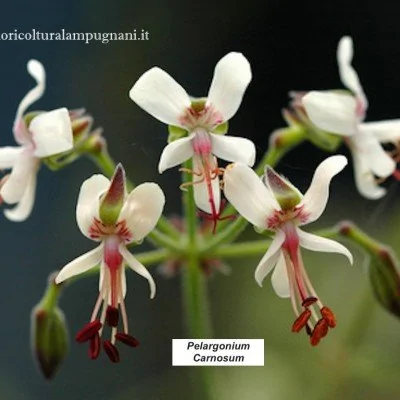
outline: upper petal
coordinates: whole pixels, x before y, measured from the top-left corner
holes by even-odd
[[[337,58],[340,78],[343,84],[350,90],[362,101],[363,107],[365,110],[368,106],[368,103],[362,87],[360,83],[358,75],[354,69],[351,64],[353,57],[353,42],[351,37],[346,36],[341,38],[338,45],[337,54]]]
[[[160,186],[154,183],[143,183],[131,191],[126,200],[119,217],[119,221],[125,221],[127,226],[132,234],[132,241],[140,241],[149,233],[154,229],[162,213],[165,202],[165,196]]]
[[[32,210],[35,198],[36,189],[37,177],[36,171],[31,171],[26,187],[21,199],[15,207],[11,209],[5,209],[4,212],[5,216],[10,220],[16,222],[22,222],[28,218]]]
[[[182,163],[187,160],[193,156],[193,152],[192,141],[194,135],[193,134],[188,137],[181,138],[174,141],[168,144],[164,149],[161,155],[158,167],[159,173],[162,173],[166,170]]]
[[[148,280],[149,285],[150,289],[150,298],[154,298],[156,293],[156,286],[154,281],[151,275],[145,267],[128,251],[124,245],[120,245],[119,249],[122,256],[129,267],[134,271]]]
[[[32,134],[32,139],[35,145],[35,156],[40,157],[46,157],[70,150],[73,146],[73,138],[71,122],[67,108],[61,108],[40,114],[33,119],[29,125],[29,129]]]
[[[301,100],[309,118],[315,126],[323,130],[333,133],[346,136],[352,135],[356,130],[358,119],[356,112],[357,103],[355,98],[349,94],[315,91],[311,91],[304,96]]]
[[[206,106],[212,106],[218,113],[222,115],[224,121],[230,120],[237,111],[241,103],[245,91],[252,78],[251,68],[249,62],[241,53],[231,52],[222,58],[216,65],[212,82],[209,91],[207,99]]]
[[[262,229],[268,229],[267,222],[269,217],[271,217],[275,210],[280,210],[280,206],[275,198],[254,171],[244,164],[234,164],[227,167],[224,174],[224,193],[229,202],[234,206],[241,215],[254,225]]]
[[[100,196],[109,188],[110,182],[106,177],[100,174],[97,174],[84,181],[81,186],[76,209],[76,219],[80,230],[86,237],[91,238],[89,234],[89,229],[95,218],[99,220],[99,212]]]
[[[12,168],[15,164],[19,156],[23,150],[23,148],[21,147],[12,147],[6,146],[8,147],[4,147],[0,148],[0,169],[7,169]]]
[[[103,253],[103,244],[99,244],[101,245],[92,250],[82,255],[69,263],[63,267],[57,276],[55,280],[56,284],[59,284],[64,281],[72,277],[83,273],[94,267],[101,262],[102,257]]]
[[[298,207],[303,207],[303,213],[307,216],[305,223],[309,223],[314,221],[320,217],[326,206],[329,195],[329,186],[333,177],[341,171],[346,166],[348,162],[346,157],[341,155],[337,155],[329,157],[322,162],[320,164],[315,171],[311,184],[304,196]]]
[[[379,142],[384,143],[388,142],[397,143],[400,138],[400,119],[392,119],[394,120],[389,120],[374,122],[369,122],[360,124],[359,128],[360,132],[362,132],[376,137]]]
[[[300,246],[313,251],[320,252],[330,252],[342,254],[348,258],[350,264],[353,264],[353,258],[351,253],[346,247],[339,243],[333,240],[325,238],[305,232],[298,228],[296,228],[300,242]]]
[[[21,119],[27,108],[36,101],[43,95],[45,88],[45,71],[43,65],[39,61],[32,59],[27,63],[27,69],[29,73],[36,81],[37,85],[27,93],[20,103],[17,111],[14,123],[14,130],[17,125]]]
[[[271,279],[273,287],[276,293],[279,297],[286,298],[290,297],[290,287],[288,275],[287,271],[285,258],[282,252],[280,252],[278,260]]]
[[[249,166],[253,166],[255,161],[256,151],[254,143],[250,140],[245,138],[228,136],[215,134],[210,134],[212,145],[212,150],[213,154],[222,159],[227,161],[234,162],[239,162],[245,164]]]
[[[264,279],[268,274],[275,266],[278,260],[281,255],[281,247],[285,239],[285,235],[283,231],[279,230],[276,233],[276,234],[267,251],[259,263],[255,271],[255,279],[257,283],[261,286]]]
[[[129,95],[131,99],[147,112],[162,122],[171,125],[179,126],[183,127],[180,121],[180,117],[186,112],[184,111],[192,105],[189,97],[185,90],[167,73],[163,70],[157,67],[153,67],[142,75],[130,90]]]

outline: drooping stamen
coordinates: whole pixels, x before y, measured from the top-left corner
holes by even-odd
[[[315,297],[309,297],[307,298],[302,302],[302,306],[306,308],[311,306],[312,305],[319,300]]]
[[[221,202],[219,211],[215,215],[207,213],[199,209],[196,216],[201,217],[205,219],[205,220],[212,221],[212,233],[214,234],[216,233],[217,223],[221,221],[229,220],[233,220],[237,218],[237,216],[233,214],[222,217],[221,216],[224,210],[227,203],[225,199],[224,198]]]
[[[119,318],[119,312],[117,308],[109,305],[107,308],[106,315],[106,321],[109,327],[114,327],[118,326]]]
[[[331,309],[325,306],[320,309],[321,314],[323,318],[327,323],[329,327],[334,328],[336,325],[336,318],[334,314]]]
[[[140,343],[139,342],[136,338],[128,334],[122,333],[120,332],[115,335],[115,339],[131,347],[135,347],[139,346]]]
[[[80,343],[83,343],[93,338],[94,334],[95,336],[101,328],[102,324],[99,320],[95,320],[91,322],[86,324],[76,335],[76,341]]]
[[[310,338],[310,342],[312,346],[317,346],[320,341],[323,337],[325,337],[328,332],[328,325],[325,319],[320,319],[315,326],[313,330]]]
[[[301,331],[305,326],[307,326],[309,320],[311,316],[311,311],[308,309],[307,309],[303,311],[294,322],[292,326],[292,332],[296,332],[297,333]]]
[[[100,336],[97,332],[90,340],[89,349],[89,358],[93,360],[97,359],[100,353],[101,343]]]
[[[115,345],[112,344],[110,340],[106,340],[103,342],[103,346],[104,350],[112,363],[117,363],[120,361],[119,354],[118,350]]]

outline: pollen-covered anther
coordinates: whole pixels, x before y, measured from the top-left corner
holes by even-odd
[[[103,347],[105,352],[109,358],[111,362],[116,363],[118,363],[120,360],[118,349],[116,347],[110,340],[105,340],[103,343]]]
[[[131,347],[136,347],[140,345],[140,342],[134,337],[128,334],[119,332],[115,335],[115,339],[121,342],[126,345],[130,346]]]
[[[310,338],[310,342],[312,346],[315,346],[319,344],[320,340],[326,336],[328,332],[329,328],[328,324],[326,320],[322,318],[318,321],[313,330]]]
[[[100,335],[97,333],[90,339],[89,348],[89,358],[93,360],[97,359],[100,353],[101,343]]]
[[[111,327],[115,327],[118,326],[119,318],[119,312],[117,308],[109,305],[107,308],[106,315],[106,319],[107,325]]]
[[[306,309],[300,314],[294,322],[292,326],[292,332],[298,333],[299,332],[306,326],[307,326],[309,320],[311,316],[311,311],[308,309]]]
[[[86,324],[76,335],[76,341],[80,343],[83,343],[91,339],[96,335],[97,335],[102,326],[102,324],[99,320],[95,320],[91,322]]]
[[[306,308],[310,307],[312,305],[319,300],[315,297],[309,297],[305,299],[304,299],[302,303],[302,306]]]
[[[330,308],[329,308],[325,306],[321,308],[320,312],[323,318],[327,323],[330,328],[334,328],[336,325],[336,319],[335,315]]]

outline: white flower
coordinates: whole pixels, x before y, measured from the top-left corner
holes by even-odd
[[[11,173],[3,178],[0,190],[0,200],[10,204],[18,204],[12,209],[8,209],[3,212],[7,218],[14,221],[23,221],[30,215],[34,202],[36,186],[37,174],[42,158],[47,157],[70,150],[73,146],[73,139],[71,123],[68,111],[65,107],[48,112],[41,113],[30,121],[29,126],[27,126],[23,117],[26,109],[43,95],[45,88],[45,72],[41,63],[35,60],[30,60],[27,65],[28,72],[37,81],[37,86],[29,91],[19,104],[13,128],[14,137],[19,146],[15,147],[0,147],[0,169],[12,169]]]
[[[144,73],[130,90],[130,98],[146,111],[159,120],[164,123],[182,128],[188,131],[188,136],[174,141],[166,146],[163,151],[158,166],[160,173],[193,157],[193,178],[195,202],[198,208],[211,215],[214,219],[219,217],[220,201],[220,193],[219,176],[221,171],[218,167],[216,157],[232,162],[237,161],[252,166],[255,161],[255,146],[250,140],[238,137],[230,137],[215,133],[217,127],[234,116],[238,109],[245,91],[252,78],[250,65],[246,58],[240,53],[232,52],[222,58],[216,65],[212,82],[206,99],[198,101],[193,101],[182,87],[168,74],[160,68],[155,67]]]
[[[354,164],[356,185],[360,193],[369,199],[378,199],[385,194],[386,190],[377,184],[375,177],[385,179],[396,172],[396,163],[382,147],[381,143],[390,142],[397,143],[400,138],[400,119],[389,120],[370,123],[363,123],[368,105],[368,103],[357,74],[351,64],[353,56],[353,43],[351,37],[343,37],[338,44],[337,57],[341,81],[353,94],[330,92],[311,91],[303,97],[302,102],[311,121],[319,128],[346,137],[345,141],[348,145],[352,153]]]
[[[272,276],[272,285],[279,297],[291,297],[294,311],[297,317],[292,329],[295,333],[306,327],[312,344],[316,345],[327,332],[328,327],[335,327],[335,317],[328,307],[324,306],[316,294],[304,267],[300,251],[300,247],[319,252],[334,252],[344,254],[352,264],[352,255],[345,247],[335,241],[304,232],[299,227],[317,220],[323,212],[326,206],[329,194],[329,187],[331,179],[347,165],[346,157],[338,155],[327,158],[317,167],[311,184],[304,196],[289,182],[280,176],[271,168],[267,167],[263,182],[252,169],[242,164],[234,164],[226,168],[224,176],[224,188],[225,196],[243,217],[258,228],[275,232],[274,237],[267,252],[261,260],[255,272],[255,279],[260,286],[267,275],[274,269]],[[313,332],[311,319],[313,317],[315,325]],[[317,308],[320,312],[321,318],[317,316]]]
[[[89,238],[100,243],[96,248],[81,256],[64,266],[56,278],[57,284],[100,265],[99,295],[89,323],[77,334],[76,338],[78,342],[90,341],[90,355],[94,360],[100,353],[100,337],[105,321],[112,329],[111,340],[104,341],[102,346],[111,360],[116,363],[119,359],[118,351],[115,345],[116,339],[133,347],[138,345],[137,340],[128,334],[128,322],[124,300],[126,293],[125,265],[148,280],[150,288],[150,298],[155,296],[156,288],[153,279],[147,270],[127,249],[127,244],[140,241],[153,230],[161,215],[165,201],[163,191],[156,183],[144,183],[138,186],[127,195],[125,188],[125,174],[122,166],[118,166],[111,181],[102,175],[94,175],[82,184],[77,204],[76,215],[78,225],[82,233]],[[122,317],[123,331],[117,332],[118,322],[120,313]],[[104,307],[100,313],[102,303]]]

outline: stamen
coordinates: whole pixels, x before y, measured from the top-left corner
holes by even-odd
[[[320,319],[315,326],[310,338],[310,342],[312,346],[315,346],[319,344],[320,340],[324,337],[325,337],[328,332],[328,325],[325,319]]]
[[[135,347],[139,346],[140,343],[139,342],[136,338],[128,334],[122,333],[120,332],[115,335],[116,340],[117,340],[131,347]]]
[[[103,342],[103,346],[104,350],[112,363],[117,363],[120,361],[119,354],[118,350],[115,345],[112,344],[110,340],[106,340]]]
[[[336,318],[334,314],[331,309],[325,306],[322,308],[321,308],[320,312],[324,320],[325,320],[329,327],[334,328],[336,325]]]
[[[99,320],[95,320],[91,322],[86,324],[76,335],[76,341],[80,343],[83,343],[93,338],[94,335],[96,335],[102,326],[102,324]]]
[[[303,300],[305,301],[302,302],[302,306],[306,308],[310,307],[312,305],[319,300],[315,297],[309,297]]]
[[[311,311],[307,309],[305,310],[304,310],[294,322],[292,326],[292,332],[296,332],[297,333],[301,331],[305,326],[307,326],[309,320],[311,316]]]
[[[109,305],[107,308],[106,315],[106,321],[109,327],[115,327],[118,325],[119,319],[119,312],[117,308]]]
[[[89,355],[90,359],[94,360],[97,359],[100,353],[100,348],[101,342],[100,337],[98,333],[96,333],[90,340],[89,351]]]

